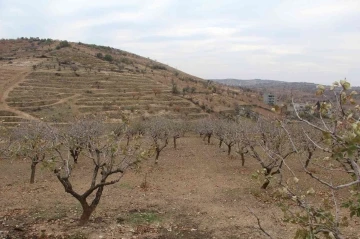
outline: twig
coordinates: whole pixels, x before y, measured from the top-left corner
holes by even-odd
[[[256,214],[252,211],[252,209],[247,206],[246,207],[253,216],[257,219],[257,223],[259,227],[260,230],[267,236],[272,239],[274,238],[270,235],[270,234],[265,231],[265,230],[261,225],[260,220]]]

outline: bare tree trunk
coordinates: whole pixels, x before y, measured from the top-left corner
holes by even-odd
[[[265,168],[266,170],[264,176],[265,174],[265,181],[261,187],[261,189],[266,189],[270,183],[270,179],[269,181],[268,176],[271,174],[272,168]]]
[[[89,220],[92,214],[96,208],[100,201],[102,194],[104,186],[100,186],[97,190],[95,196],[95,197],[92,202],[91,205],[88,205],[86,198],[82,197],[80,200],[78,199],[82,206],[83,211],[79,221],[79,224],[82,225],[86,224]],[[106,180],[107,176],[103,176],[102,180],[101,181],[103,184]]]
[[[246,165],[245,164],[245,160],[244,153],[241,152],[240,154],[242,163],[242,166]]]
[[[174,150],[175,149],[177,149],[177,145],[176,141],[177,137],[173,137]]]
[[[32,162],[31,167],[31,171],[30,184],[32,184],[36,181],[35,180],[36,166],[38,163],[39,162]]]
[[[78,162],[79,152],[78,153],[77,149],[71,149],[70,152],[71,156],[73,157],[74,163],[77,163]]]
[[[208,144],[210,144],[210,140],[212,135],[210,134],[207,135],[208,141],[207,139]]]
[[[158,149],[156,149],[156,155],[155,160],[155,164],[158,164],[158,159],[160,154],[160,150]]]
[[[221,148],[223,141],[224,140],[220,139],[219,144],[219,148]]]
[[[81,204],[83,211],[79,221],[79,225],[83,225],[87,223],[89,220],[95,208],[96,207],[89,206],[86,201],[86,199],[84,199],[84,200]]]
[[[228,155],[232,154],[231,153],[231,151],[232,145],[227,145],[228,147]]]
[[[127,137],[127,141],[126,145],[129,146],[130,140],[130,136]]]
[[[261,189],[266,189],[270,183],[270,180],[266,178],[264,183],[261,187]]]

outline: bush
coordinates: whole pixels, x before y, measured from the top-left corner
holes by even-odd
[[[66,41],[60,41],[59,45],[55,48],[57,49],[62,49],[60,48],[70,47],[70,46],[69,42],[65,40]]]
[[[166,70],[168,69],[164,66],[160,65],[153,65],[150,67],[154,70]]]
[[[174,82],[172,85],[172,94],[179,94],[179,91],[176,84]]]
[[[112,62],[113,61],[113,57],[111,55],[107,54],[106,54],[104,58],[104,60],[109,61],[107,62]]]
[[[134,63],[128,58],[122,58],[121,57],[120,62],[128,65],[130,65]]]

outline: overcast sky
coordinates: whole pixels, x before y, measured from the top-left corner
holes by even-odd
[[[186,72],[206,79],[213,78],[229,78],[250,79],[257,78],[290,81],[303,81],[329,84],[345,77],[355,85],[360,85],[360,0],[262,0],[233,1],[229,0],[125,0],[0,0],[0,38],[15,38],[25,36],[59,39],[110,46],[138,54],[170,65]]]

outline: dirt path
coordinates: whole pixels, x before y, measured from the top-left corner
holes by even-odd
[[[73,99],[77,97],[81,96],[81,94],[74,94],[74,95],[64,98],[61,99],[54,103],[45,105],[36,106],[36,107],[41,108],[45,107],[49,107],[60,104],[64,103],[71,99]],[[23,109],[35,108],[33,107],[35,106],[30,106],[26,107],[20,107]]]
[[[36,120],[38,119],[34,117],[29,114],[26,113],[13,108],[9,106],[6,102],[6,100],[10,92],[20,83],[24,81],[25,81],[26,76],[31,72],[28,68],[24,68],[20,70],[19,71],[19,72],[4,82],[3,83],[1,88],[0,89],[0,110],[2,110],[12,112],[23,118],[30,120]]]

